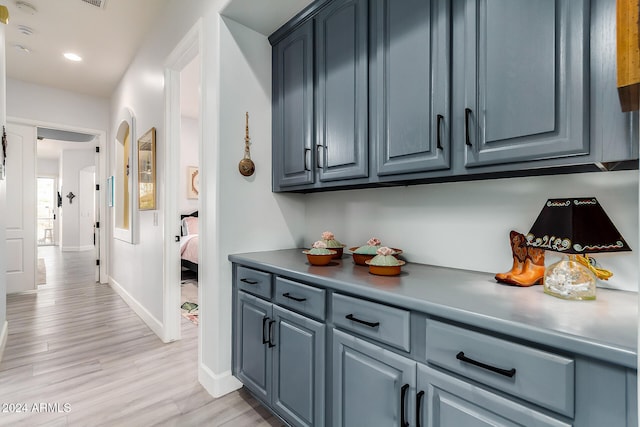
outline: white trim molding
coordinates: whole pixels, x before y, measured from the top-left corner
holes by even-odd
[[[164,325],[159,321],[141,304],[132,296],[117,282],[111,277],[109,277],[109,284],[127,304],[160,339],[166,343],[165,336]]]
[[[0,332],[0,362],[1,364],[2,360],[8,337],[8,321],[5,320],[1,331]]]
[[[198,379],[200,383],[207,391],[210,394],[215,398],[220,397],[239,389],[242,387],[242,383],[232,375],[231,371],[227,371],[221,374],[215,374],[206,366],[200,363],[198,373]]]

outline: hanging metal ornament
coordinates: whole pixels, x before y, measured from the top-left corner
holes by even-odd
[[[255,163],[251,160],[250,151],[249,123],[249,116],[247,111],[246,113],[246,127],[245,144],[244,157],[239,163],[239,172],[244,176],[250,176],[254,174],[255,170]]]

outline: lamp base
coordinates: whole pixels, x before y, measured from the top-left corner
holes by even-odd
[[[544,283],[544,292],[555,297],[572,300],[592,300],[596,299],[596,279],[594,274],[586,267],[577,261],[572,255],[568,258],[564,258],[560,261],[548,267],[545,272]]]

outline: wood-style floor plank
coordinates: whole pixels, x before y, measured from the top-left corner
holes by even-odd
[[[164,345],[109,286],[94,283],[94,264],[92,252],[60,252],[57,247],[39,247],[38,257],[45,259],[46,281],[35,293],[16,294],[7,296],[7,316],[9,324],[9,336],[0,368],[0,426],[239,426],[282,426],[281,422],[243,389],[218,399],[212,398],[197,381],[197,349],[198,327],[182,317],[182,340]]]

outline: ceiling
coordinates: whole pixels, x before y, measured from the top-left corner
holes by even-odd
[[[9,23],[6,28],[6,69],[8,78],[93,96],[109,98],[162,10],[171,0],[0,0],[0,4],[7,6],[10,16]],[[266,36],[270,34],[313,0],[231,0],[227,4],[222,14]],[[184,78],[183,92],[182,107],[186,115],[197,117],[199,85],[199,62],[195,61],[183,73],[197,78]],[[84,59],[80,62],[71,62],[63,57],[64,52],[75,52]],[[93,5],[97,3],[104,3],[104,8]],[[45,139],[38,144],[46,143],[53,140]]]

